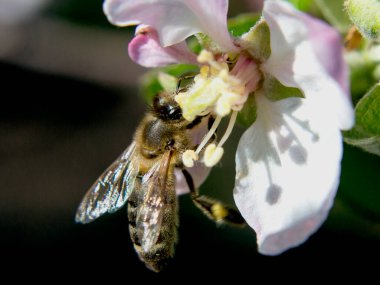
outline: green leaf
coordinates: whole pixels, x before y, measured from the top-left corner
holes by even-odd
[[[371,153],[375,154],[380,155],[380,83],[378,83],[360,100],[356,106],[355,111],[356,119],[356,123],[353,129],[344,133],[345,141],[350,144],[357,146]]]
[[[345,13],[344,8],[344,0],[315,0],[315,3],[324,17],[327,21],[341,32],[342,32],[346,33],[351,25],[351,23],[347,14]]]
[[[265,77],[263,84],[263,90],[266,97],[271,100],[274,101],[280,100],[291,97],[295,97],[304,98],[304,96],[301,90],[297,88],[292,87],[288,87],[284,85],[279,81],[275,78],[271,76],[266,74]]]
[[[242,35],[239,43],[243,49],[247,50],[251,55],[254,58],[262,62],[264,62],[269,58],[271,53],[270,40],[270,30],[268,25],[265,20],[261,20],[246,33]]]
[[[256,23],[260,18],[260,14],[256,13],[247,13],[245,14],[241,14],[235,17],[228,20],[228,28],[230,32],[234,37],[238,37],[249,31]]]
[[[140,95],[149,103],[151,103],[153,97],[159,92],[165,90],[164,86],[161,85],[159,78],[159,73],[164,73],[168,75],[171,75],[177,78],[191,74],[198,73],[198,67],[193,65],[181,64],[172,65],[162,68],[153,70],[144,74],[140,82]],[[168,89],[172,87],[166,86]]]
[[[251,93],[248,98],[243,108],[238,114],[237,119],[237,123],[246,128],[253,124],[255,121],[257,116],[256,109],[257,107],[254,93]]]
[[[346,10],[350,18],[355,25],[362,34],[364,36],[370,39],[378,39],[380,36],[380,0],[347,0],[345,3]]]

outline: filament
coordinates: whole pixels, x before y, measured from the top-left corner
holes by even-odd
[[[237,116],[238,112],[237,111],[233,111],[230,118],[227,128],[223,136],[218,144],[218,147],[222,147],[225,142],[226,142],[232,131],[235,123],[236,121]]]
[[[204,147],[216,131],[220,123],[222,118],[221,116],[217,116],[211,128],[205,137],[204,137],[202,141],[197,148],[195,152],[197,154],[201,153],[200,152]]]

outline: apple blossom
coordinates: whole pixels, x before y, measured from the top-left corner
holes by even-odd
[[[246,222],[256,231],[259,252],[270,255],[278,254],[305,241],[325,220],[332,205],[339,183],[342,152],[342,130],[351,128],[354,122],[354,115],[348,92],[347,68],[343,60],[339,34],[325,23],[298,11],[288,3],[280,0],[265,0],[261,19],[244,35],[234,39],[229,33],[227,27],[228,1],[180,0],[176,1],[162,0],[140,1],[136,0],[105,0],[104,11],[111,22],[120,26],[138,25],[134,39],[130,42],[128,50],[131,58],[145,67],[156,67],[179,63],[199,64],[201,70],[190,86],[175,97],[182,109],[184,118],[192,122],[197,116],[213,114],[217,119],[196,150],[186,150],[183,159],[185,166],[190,167],[203,155],[202,160],[206,166],[211,167],[220,160],[224,152],[222,147],[232,130],[239,112],[243,110],[253,95],[256,111],[256,118],[240,139],[236,155],[236,177],[234,193],[235,202]],[[202,35],[207,35],[205,47],[197,56],[187,48],[185,40],[193,34],[202,40]],[[231,117],[225,133],[216,145],[208,143],[222,119],[227,116]]]

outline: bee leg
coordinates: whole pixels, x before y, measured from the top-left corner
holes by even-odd
[[[245,226],[245,220],[238,211],[231,207],[226,205],[220,201],[217,200],[204,195],[200,195],[197,189],[195,189],[192,177],[187,170],[182,170],[190,190],[191,197],[195,205],[210,219],[214,221],[218,224],[222,224],[225,223],[233,225],[241,226]]]

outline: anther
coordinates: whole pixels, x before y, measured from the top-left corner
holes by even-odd
[[[222,147],[218,147],[214,144],[212,143],[207,146],[205,150],[203,160],[204,160],[204,164],[208,167],[212,167],[218,163],[223,155],[224,151]]]
[[[194,161],[197,161],[199,158],[197,153],[196,153],[192,150],[187,150],[183,153],[182,158],[182,160],[185,167],[189,167],[190,168],[194,166]]]

